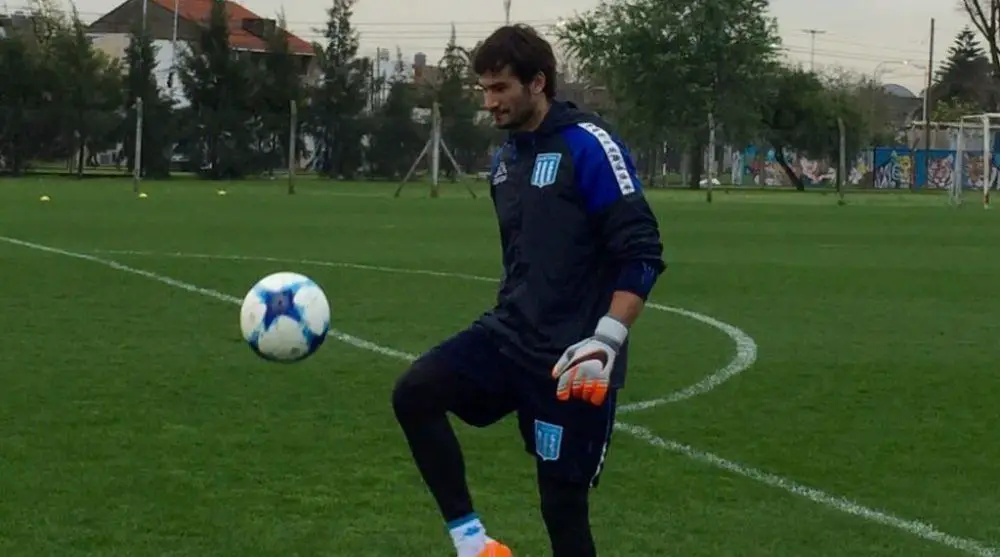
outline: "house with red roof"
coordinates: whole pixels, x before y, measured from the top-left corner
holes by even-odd
[[[177,57],[173,51],[174,38],[179,46],[197,40],[199,34],[208,24],[213,3],[218,0],[146,0],[146,28],[160,52],[158,58],[169,57],[173,64]],[[114,57],[122,57],[133,29],[142,22],[144,0],[127,0],[89,25],[88,32],[96,46]],[[224,0],[229,21],[230,45],[236,52],[261,53],[267,52],[267,37],[277,26],[277,20],[262,17],[233,0]],[[312,44],[286,31],[291,52],[298,59],[301,73],[305,77],[314,78],[316,73],[315,63],[316,55]]]

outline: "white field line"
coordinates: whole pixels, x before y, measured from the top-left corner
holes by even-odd
[[[905,519],[794,482],[785,478],[742,465],[680,443],[660,438],[646,428],[617,421],[614,428],[630,434],[654,447],[680,454],[694,460],[764,484],[810,500],[822,506],[890,527],[928,541],[934,542],[977,557],[1000,557],[1000,550],[983,542],[948,534],[927,523]],[[210,289],[204,288],[159,274],[125,265],[115,261],[7,237],[0,236],[0,241],[36,250],[97,263],[124,272],[148,278],[187,291],[234,304],[241,304],[241,299]],[[369,342],[345,334],[341,339],[355,346],[373,351],[379,354],[411,362],[413,355]]]
[[[806,486],[785,478],[728,460],[714,454],[702,451],[687,445],[658,437],[647,428],[618,422],[614,428],[628,433],[653,446],[682,455],[691,459],[796,495],[828,508],[902,531],[919,538],[940,544],[977,557],[1000,557],[1000,548],[993,547],[983,542],[946,533],[928,523],[906,519],[880,510],[870,508],[845,498],[828,494],[817,489]]]
[[[708,392],[751,367],[756,362],[758,350],[756,342],[745,332],[734,326],[704,314],[676,307],[653,303],[647,303],[648,308],[684,316],[719,330],[732,339],[736,347],[736,355],[727,365],[696,383],[662,398],[627,404],[619,408],[619,413],[628,413],[650,409],[666,404],[682,401]],[[418,269],[411,269],[307,259],[296,259],[234,255],[218,255],[199,253],[138,251],[134,250],[99,250],[95,253],[116,255],[167,257],[195,259],[268,262],[300,266],[309,265],[402,274],[406,274],[459,279],[491,283],[497,283],[496,278],[468,274]]]
[[[92,262],[120,271],[148,278],[179,289],[209,297],[221,301],[238,305],[242,305],[242,300],[234,296],[210,289],[201,287],[149,271],[132,267],[110,260],[83,253],[75,252],[4,236],[0,236],[0,241],[15,245],[36,250]],[[411,361],[417,356],[377,344],[337,330],[331,330],[329,335],[350,345],[386,356]]]
[[[666,404],[682,401],[705,393],[714,389],[726,381],[748,369],[754,364],[757,358],[758,348],[753,338],[739,328],[704,314],[679,308],[652,303],[647,303],[646,307],[685,316],[720,330],[732,339],[736,346],[736,355],[726,366],[696,383],[673,393],[666,397],[628,404],[621,407],[618,412],[633,412],[645,410]]]

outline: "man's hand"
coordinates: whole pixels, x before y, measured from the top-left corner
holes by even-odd
[[[576,397],[600,407],[607,395],[611,374],[618,351],[628,335],[628,329],[624,324],[610,316],[604,316],[599,322],[595,330],[594,335],[567,348],[552,370],[552,377],[558,380],[557,389],[557,398],[563,402]]]

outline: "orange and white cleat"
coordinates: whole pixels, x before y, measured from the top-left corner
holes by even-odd
[[[485,547],[478,557],[513,557],[513,554],[510,548],[499,542],[492,539],[488,539]]]

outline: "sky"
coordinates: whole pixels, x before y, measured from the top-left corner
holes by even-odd
[[[812,36],[805,29],[821,30],[815,36],[815,68],[839,66],[878,77],[881,82],[900,84],[919,94],[926,82],[931,17],[936,19],[934,58],[936,67],[945,57],[955,35],[969,22],[954,0],[771,0],[771,14],[777,18],[787,57],[809,68]],[[416,52],[425,52],[431,64],[438,60],[454,22],[459,43],[470,47],[504,22],[503,0],[357,0],[354,22],[361,34],[362,54],[373,55],[379,47],[394,52],[398,46],[409,63]],[[306,40],[318,40],[330,0],[240,0],[242,4],[263,17],[273,17],[283,9],[289,29]],[[593,8],[600,0],[511,0],[511,21],[531,24],[543,30],[563,18]],[[84,21],[91,21],[118,5],[121,0],[75,0]],[[23,9],[31,0],[0,0],[0,11]]]

